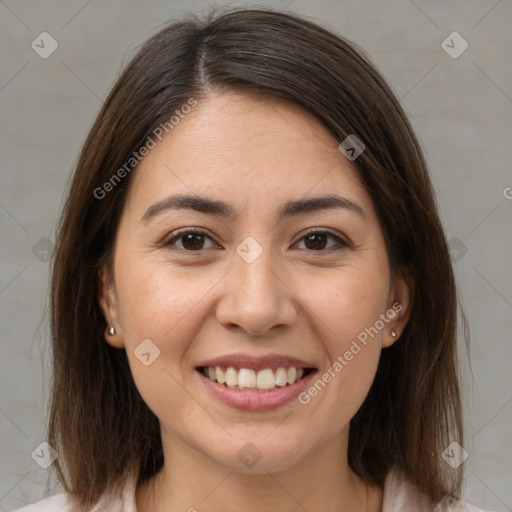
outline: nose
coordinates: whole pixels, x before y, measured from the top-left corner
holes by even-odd
[[[262,336],[273,330],[293,325],[297,318],[297,310],[296,303],[290,284],[286,282],[282,273],[271,268],[271,257],[264,251],[254,262],[249,263],[237,255],[233,258],[235,267],[229,274],[224,283],[225,288],[222,298],[217,305],[216,312],[217,320],[225,327],[231,330],[240,329],[253,336]]]

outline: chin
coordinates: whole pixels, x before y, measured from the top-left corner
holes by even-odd
[[[298,444],[283,444],[283,435],[281,431],[281,437],[273,439],[268,438],[270,429],[266,428],[264,434],[257,437],[253,436],[238,438],[234,436],[223,446],[218,445],[222,452],[210,453],[205,454],[219,464],[234,472],[255,475],[283,471],[299,464],[305,455],[303,443]]]

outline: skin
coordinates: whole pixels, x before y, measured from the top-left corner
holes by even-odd
[[[384,237],[370,196],[363,188],[355,168],[338,149],[338,142],[316,119],[293,104],[236,93],[214,93],[203,99],[148,155],[134,173],[117,234],[113,259],[113,276],[104,267],[99,276],[99,302],[116,335],[105,338],[114,347],[126,349],[133,377],[143,399],[160,420],[165,461],[162,471],[136,490],[138,512],[202,510],[212,512],[243,510],[381,511],[382,488],[366,484],[350,470],[347,461],[349,422],[360,407],[373,382],[381,351],[396,341],[389,332],[402,332],[408,319],[410,296],[408,281],[399,271],[391,275]],[[272,352],[295,356],[312,363],[322,375],[364,329],[371,326],[397,301],[403,308],[306,406],[295,400],[273,411],[245,412],[219,402],[205,389],[195,369],[203,360],[231,353],[262,355]],[[175,193],[196,194],[230,203],[237,215],[230,219],[186,209],[167,210],[143,223],[142,216],[151,205]],[[349,199],[363,208],[365,220],[348,209],[334,208],[304,213],[277,221],[277,208],[287,201],[335,193]],[[209,235],[189,246],[182,237],[166,248],[163,243],[180,228],[200,227]],[[261,255],[250,265],[236,253],[237,246],[249,235],[264,249]],[[144,339],[151,339],[161,354],[147,367],[133,353]],[[331,236],[321,237],[321,251],[303,233],[310,228],[327,229],[352,245],[344,248]],[[236,456],[247,442],[254,444],[263,456],[249,469]]]

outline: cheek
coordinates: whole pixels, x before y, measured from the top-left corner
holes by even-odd
[[[125,262],[120,261],[116,282],[118,291],[120,319],[128,332],[129,340],[131,344],[142,338],[155,336],[155,343],[174,345],[169,339],[181,337],[176,333],[199,324],[196,317],[198,305],[215,283],[210,276],[198,269],[192,270],[177,270],[172,268],[163,261],[156,261],[156,258],[144,258],[139,261]],[[190,277],[193,272],[194,278]]]
[[[191,341],[195,339],[207,320],[208,293],[219,280],[195,270],[196,278],[190,279],[190,271],[177,272],[161,262],[155,263],[149,258],[140,263],[119,260],[119,271],[116,275],[116,284],[118,293],[120,322],[123,327],[124,341],[133,376],[139,391],[150,408],[157,407],[159,397],[165,397],[165,407],[176,406],[181,402],[176,383],[185,379],[192,366],[189,356]]]
[[[300,292],[300,297],[307,297],[305,310],[310,310],[309,315],[315,326],[317,339],[322,343],[327,359],[324,367],[309,389],[303,403],[309,400],[313,407],[320,407],[323,411],[318,414],[331,418],[332,422],[328,428],[333,433],[350,421],[361,405],[373,382],[381,351],[381,338],[384,331],[379,320],[386,310],[387,303],[389,275],[384,268],[377,265],[369,267],[348,266],[334,270],[324,279],[314,281],[316,286],[305,286]]]
[[[333,357],[337,356],[347,343],[354,339],[367,328],[374,325],[386,308],[389,289],[389,274],[386,268],[378,264],[369,265],[348,265],[330,270],[320,278],[302,280],[298,293],[307,307],[305,311],[310,310],[318,320],[317,324],[323,329],[324,333],[320,338],[325,340],[329,354]]]
[[[142,264],[130,265],[126,260],[119,265],[120,272],[116,275],[119,301],[119,311],[125,335],[124,341],[131,370],[136,386],[144,401],[157,417],[166,419],[180,417],[186,412],[192,415],[194,404],[183,386],[193,367],[189,357],[191,343],[197,336],[207,319],[208,293],[218,280],[196,271],[197,278],[191,279],[189,273],[183,271],[177,273],[161,262],[157,264],[148,260]]]

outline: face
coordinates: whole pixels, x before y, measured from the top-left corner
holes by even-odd
[[[360,407],[371,386],[382,349],[393,343],[392,329],[400,334],[407,319],[408,287],[399,273],[391,277],[384,238],[371,198],[362,185],[355,168],[338,149],[338,143],[317,120],[294,105],[233,93],[222,93],[204,99],[147,155],[133,175],[115,243],[112,277],[104,270],[100,277],[100,304],[117,334],[105,337],[112,346],[126,349],[133,377],[141,396],[160,421],[164,445],[187,446],[198,457],[240,472],[274,471],[295,466],[311,457],[319,448],[346,441],[350,420]],[[209,367],[211,376],[227,383],[214,382],[202,372],[203,365]],[[262,453],[261,464],[250,465],[249,457]]]

